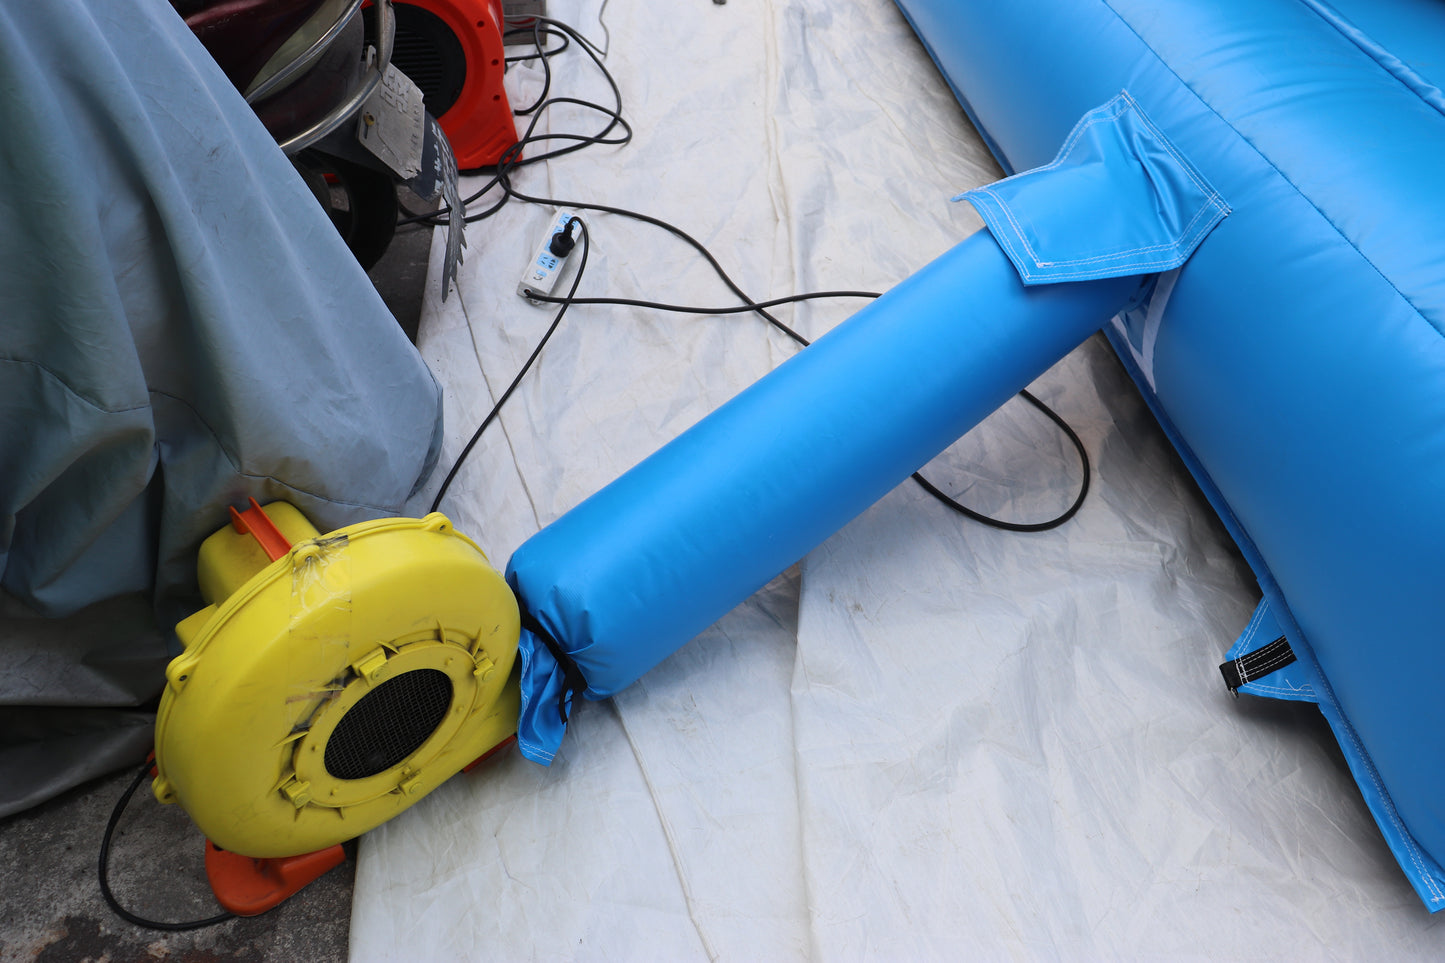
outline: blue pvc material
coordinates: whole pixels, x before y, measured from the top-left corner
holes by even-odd
[[[1106,104],[1084,115],[1051,164],[957,196],[975,206],[1027,285],[1167,271],[1181,266],[1198,244],[1228,213],[1228,206],[1150,122],[1127,92],[1122,92]],[[1078,196],[1107,196],[1123,211],[1147,210],[1161,193],[1171,201],[1152,218],[1102,218],[1085,226],[1056,214]]]
[[[1437,111],[1445,113],[1445,93],[1440,89],[1445,82],[1445,59],[1441,59],[1441,45],[1445,40],[1445,5],[1435,0],[1334,0],[1333,4],[1320,0],[1303,0],[1367,55]]]
[[[1138,286],[1132,278],[1026,289],[988,232],[977,233],[830,333],[519,547],[508,565],[507,578],[533,615],[562,643],[585,675],[588,698],[602,699],[625,687],[794,562],[936,455],[1094,331]],[[549,763],[565,729],[555,706],[562,678],[549,652],[525,631],[522,639],[523,707],[518,740],[528,758]]]
[[[579,667],[590,699],[605,698],[628,685],[917,470],[1074,347],[1140,290],[1139,272],[1155,269],[1162,238],[1170,260],[1185,257],[1228,208],[1124,94],[1084,118],[1057,163],[1000,186],[997,197],[1008,207],[984,205],[1005,242],[1015,247],[1025,238],[1010,233],[1014,224],[1027,223],[1033,251],[1045,264],[1090,257],[1077,240],[1084,228],[1107,219],[1114,224],[1084,282],[1026,286],[992,234],[981,231],[926,267],[518,548],[506,574],[528,611]],[[521,641],[523,703],[518,740],[528,758],[549,763],[563,738],[564,675],[550,651],[528,630]]]
[[[1289,701],[1304,701],[1318,704],[1319,700],[1312,683],[1311,667],[1295,662],[1248,681],[1239,688],[1239,692]],[[1259,603],[1249,623],[1225,656],[1226,661],[1233,660],[1266,647],[1283,635],[1287,634],[1276,611],[1276,598],[1272,592]]]
[[[1071,115],[1123,87],[1230,203],[1234,212],[1144,309],[1125,316],[1112,337],[1153,409],[1257,572],[1270,612],[1301,658],[1287,689],[1309,688],[1331,725],[1386,841],[1429,909],[1445,908],[1445,769],[1439,765],[1445,731],[1444,592],[1439,588],[1445,522],[1445,251],[1445,192],[1440,189],[1445,130],[1438,84],[1445,46],[1439,3],[1411,0],[1022,0],[1007,4],[960,4],[946,0],[898,0],[986,138],[1010,169],[1039,165]]]

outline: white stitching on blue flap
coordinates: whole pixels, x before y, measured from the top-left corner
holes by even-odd
[[[953,200],[968,200],[976,208],[1026,284],[1084,280],[1160,272],[1178,268],[1230,209],[1219,194],[1148,118],[1126,90],[1104,105],[1086,114],[1073,129],[1055,159],[1047,165],[962,194]],[[1102,162],[1094,157],[1075,158],[1086,132],[1101,124],[1119,124],[1126,116],[1134,118],[1131,137],[1146,139],[1153,149],[1148,160],[1135,156],[1140,166],[1163,165],[1189,183],[1171,192],[1164,185],[1178,177],[1148,177],[1148,188],[1158,198],[1162,189],[1168,194],[1156,209],[1176,209],[1181,218],[1192,209],[1192,216],[1169,238],[1160,242],[1160,223],[1153,210],[1139,212],[1142,243],[1117,250],[1059,257],[1038,249],[1038,237],[1031,238],[1023,224],[1046,222],[1054,216],[1083,221],[1091,209],[1117,206],[1121,199],[1111,195],[1078,197],[1078,206],[1057,212],[1029,210],[1029,186],[1059,170]],[[1087,246],[1085,229],[1079,230],[1080,244]],[[1019,216],[1019,205],[1034,217]]]

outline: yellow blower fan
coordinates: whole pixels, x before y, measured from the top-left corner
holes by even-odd
[[[514,673],[520,619],[515,596],[478,547],[440,514],[365,522],[322,536],[296,508],[282,501],[263,508],[254,502],[202,545],[198,564],[201,591],[209,605],[176,627],[185,651],[170,663],[157,719],[154,793],[161,802],[180,804],[211,842],[206,857],[212,886],[227,909],[248,916],[270,907],[340,860],[339,845],[399,814],[449,777],[515,737],[520,693]]]

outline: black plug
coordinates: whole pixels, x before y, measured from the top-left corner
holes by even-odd
[[[568,220],[565,230],[554,234],[549,245],[550,252],[560,258],[565,258],[572,250],[577,242],[573,234],[574,229],[579,222],[575,217]]]

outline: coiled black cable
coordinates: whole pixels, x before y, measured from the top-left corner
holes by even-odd
[[[137,926],[164,931],[185,931],[209,927],[235,918],[235,914],[227,912],[203,919],[181,922],[154,921],[137,915],[121,906],[111,890],[108,877],[108,864],[113,837],[126,807],[140,785],[150,773],[152,764],[149,758],[134,777],[113,808],[103,835],[98,860],[98,876],[100,889],[105,902],[117,916]]]

